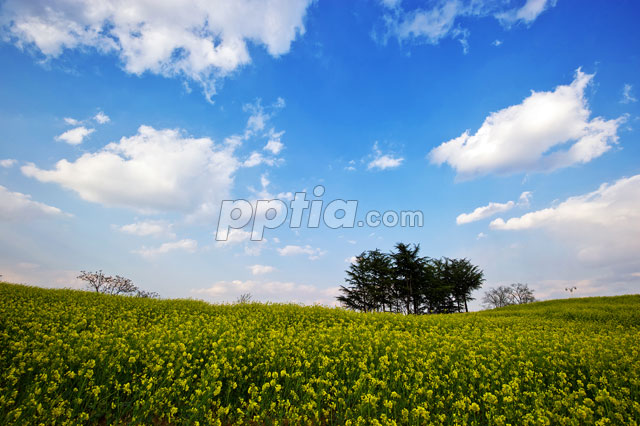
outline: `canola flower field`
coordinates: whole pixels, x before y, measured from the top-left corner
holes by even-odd
[[[51,290],[0,283],[0,425],[27,424],[227,425],[234,424],[329,425],[390,424],[429,425],[581,425],[638,424],[640,417],[640,295],[544,302],[477,313],[422,316],[354,313],[340,309],[273,304],[213,305],[198,301],[137,299],[69,290]]]

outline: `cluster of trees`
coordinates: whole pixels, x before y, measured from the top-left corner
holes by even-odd
[[[483,271],[477,266],[473,265],[468,259],[433,259],[419,255],[420,245],[410,245],[399,242],[391,253],[385,253],[378,250],[366,251],[359,255],[347,271],[346,285],[340,287],[341,294],[336,298],[344,307],[363,312],[371,312],[375,311],[411,314],[468,312],[468,302],[473,299],[470,294],[482,286],[484,279]]]
[[[147,298],[156,298],[160,296],[156,293],[143,290],[137,287],[130,279],[117,275],[115,277],[106,275],[100,270],[96,272],[91,272],[81,271],[81,274],[77,278],[87,283],[87,288],[98,293],[114,295],[124,295]]]
[[[508,286],[501,286],[492,289],[486,292],[483,298],[483,303],[486,308],[497,308],[510,305],[530,303],[536,301],[532,291],[527,284],[515,283]]]

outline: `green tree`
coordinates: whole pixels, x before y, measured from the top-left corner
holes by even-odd
[[[468,312],[468,301],[473,300],[472,293],[481,287],[484,281],[483,271],[466,259],[455,259],[443,258],[438,260],[420,256],[420,245],[414,244],[396,243],[393,253],[387,254],[377,249],[361,253],[347,271],[346,285],[341,286],[339,300],[347,308],[365,312],[376,311],[386,311],[409,314]]]
[[[481,288],[485,280],[483,271],[478,266],[473,265],[467,258],[461,259],[447,259],[449,272],[453,285],[453,296],[456,302],[458,311],[461,312],[463,307],[465,312],[468,312],[468,301],[474,300],[471,296],[472,292]]]
[[[425,300],[424,289],[428,286],[425,268],[427,260],[419,256],[420,246],[401,243],[397,243],[395,247],[395,252],[391,253],[391,257],[393,261],[393,283],[396,297],[402,302],[405,314],[416,314],[421,313]]]
[[[377,249],[375,250],[361,253],[347,271],[346,286],[341,286],[340,290],[342,294],[336,299],[344,306],[350,309],[358,310],[364,312],[392,310],[391,279],[391,262],[388,255]]]
[[[455,286],[449,260],[446,258],[441,259],[434,259],[430,262],[433,272],[434,278],[434,282],[428,294],[428,312],[433,313],[450,313],[455,312],[456,308],[455,301],[452,295],[454,287]]]

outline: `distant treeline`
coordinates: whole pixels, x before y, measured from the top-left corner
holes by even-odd
[[[435,259],[419,256],[420,246],[398,243],[392,253],[384,253],[377,249],[364,252],[358,255],[347,271],[346,285],[340,287],[341,295],[336,298],[346,308],[364,312],[391,312],[409,314],[468,312],[467,302],[473,299],[470,294],[481,287],[484,281],[483,271],[466,259],[451,259],[447,258]]]

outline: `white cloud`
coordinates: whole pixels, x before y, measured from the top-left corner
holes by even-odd
[[[517,204],[513,201],[509,201],[505,203],[501,203],[491,202],[487,205],[476,208],[473,212],[460,214],[456,219],[456,223],[459,225],[473,222],[488,218],[496,214],[508,211],[517,205],[528,206],[531,195],[531,192],[526,192],[521,193]]]
[[[432,9],[420,9],[412,11],[402,11],[396,14],[394,20],[387,14],[387,23],[389,26],[389,31],[400,40],[411,39],[422,39],[428,43],[435,44],[442,38],[449,34],[453,29],[457,16],[465,14],[464,9],[460,3],[456,2],[439,1]]]
[[[383,17],[385,25],[385,32],[382,37],[384,42],[391,37],[395,37],[401,42],[407,41],[422,42],[429,44],[438,44],[443,38],[451,38],[459,40],[462,44],[464,53],[467,53],[469,31],[461,26],[459,22],[462,18],[480,18],[493,15],[506,29],[517,23],[531,24],[543,11],[555,5],[555,0],[527,0],[523,6],[518,8],[505,8],[508,2],[497,2],[486,0],[461,0],[451,1],[441,0],[430,3],[429,7],[410,9],[402,8],[401,0],[380,0],[383,6],[387,9]]]
[[[78,274],[78,270],[64,270],[52,269],[35,264],[26,262],[22,262],[17,264],[4,264],[0,266],[3,276],[0,280],[15,283],[24,283],[30,285],[35,285],[48,288],[68,288],[81,289],[85,287],[85,283],[77,279]]]
[[[617,130],[626,117],[609,120],[598,117],[590,119],[591,113],[584,93],[593,76],[578,69],[572,84],[559,86],[550,92],[533,92],[522,103],[503,109],[488,116],[478,131],[472,135],[466,130],[461,136],[441,144],[430,152],[429,157],[432,163],[439,164],[448,163],[462,178],[470,178],[491,173],[506,174],[521,172],[549,171],[591,161],[608,151],[618,141]]]
[[[498,47],[502,45],[503,43],[503,41],[497,39],[492,42],[492,44],[493,46]]]
[[[256,241],[248,241],[244,246],[244,254],[247,256],[259,256],[264,248],[268,240],[264,237],[262,240]]]
[[[253,103],[243,105],[243,110],[247,112],[251,112],[251,114],[247,120],[246,127],[246,132],[253,134],[264,130],[267,122],[270,119],[271,115],[265,111],[260,99],[258,99]]]
[[[172,230],[172,226],[171,224],[161,220],[147,220],[145,221],[141,221],[117,227],[118,230],[124,233],[139,236],[147,236],[175,238],[175,234]]]
[[[24,174],[44,182],[52,182],[74,191],[84,200],[105,205],[130,208],[141,212],[164,211],[170,210],[190,213],[209,210],[228,195],[238,163],[234,155],[235,145],[218,145],[208,138],[196,138],[185,136],[178,130],[167,129],[157,130],[149,126],[140,126],[138,133],[130,137],[124,137],[118,142],[111,143],[95,153],[86,153],[74,161],[60,160],[52,170],[43,170],[31,163],[20,168]]]
[[[482,232],[480,232],[477,236],[477,240],[479,240],[487,237],[487,234],[486,234]]]
[[[356,256],[352,256],[345,258],[345,260],[346,263],[355,264],[357,263],[358,259]]]
[[[248,293],[252,294],[253,300],[265,302],[277,302],[284,303],[288,302],[308,304],[320,304],[332,306],[337,306],[335,298],[339,293],[339,287],[323,288],[291,282],[270,281],[264,282],[253,280],[241,281],[243,280],[234,280],[230,281],[218,281],[208,288],[193,289],[191,294],[202,295],[219,302],[224,301],[230,302],[236,300],[241,294]]]
[[[276,132],[272,129],[269,135],[269,139],[267,143],[263,149],[270,152],[275,155],[279,154],[282,150],[284,148],[284,144],[281,142],[281,138],[285,131]]]
[[[161,2],[150,2],[142,0],[109,0],[80,2],[63,0],[34,1],[8,0],[3,5],[0,23],[19,47],[34,47],[48,58],[57,57],[67,50],[91,47],[101,54],[117,54],[127,72],[139,75],[147,71],[165,76],[183,76],[202,85],[207,97],[214,95],[216,80],[251,62],[248,42],[265,47],[269,54],[276,57],[287,53],[297,36],[304,33],[304,17],[311,0],[267,0],[263,1],[239,0],[229,1],[169,0]]]
[[[110,121],[110,117],[105,114],[104,112],[100,111],[93,117],[95,121],[96,121],[100,124],[104,124]]]
[[[619,101],[624,104],[625,104],[637,102],[637,100],[632,93],[633,87],[631,84],[625,84],[623,88],[623,90],[622,99]]]
[[[524,207],[529,207],[531,198],[532,198],[532,192],[528,191],[524,191],[520,196],[518,201],[518,205]]]
[[[253,138],[266,138],[267,142],[262,149],[276,155],[280,153],[284,147],[281,139],[286,131],[277,131],[272,127],[267,128],[270,119],[281,109],[285,107],[285,100],[279,97],[275,102],[265,108],[259,98],[252,103],[243,105],[243,111],[251,113],[247,121],[244,133],[235,137],[239,144]],[[254,150],[242,164],[243,167],[254,167],[263,164],[271,166],[279,164],[283,161],[281,158],[266,156],[262,153]]]
[[[73,118],[67,117],[66,117],[62,120],[64,120],[66,124],[70,125],[75,126],[79,125],[81,123],[80,121]]]
[[[310,260],[316,260],[325,254],[327,252],[318,248],[314,248],[309,245],[302,246],[294,245],[287,245],[282,248],[278,248],[277,250],[281,256],[291,256],[304,254],[307,255]]]
[[[356,164],[355,160],[350,160],[348,163],[348,165],[344,167],[344,170],[349,171],[353,171],[357,170],[355,166]]]
[[[249,266],[249,270],[250,269],[252,274],[255,275],[261,275],[269,273],[275,271],[275,268],[272,266],[256,264],[257,265],[253,265]]]
[[[396,168],[400,166],[405,159],[401,157],[394,156],[394,154],[383,154],[379,148],[377,142],[375,142],[373,148],[372,160],[368,163],[367,168],[369,170],[375,169],[379,170],[383,170],[391,168]]]
[[[627,178],[622,178],[612,184],[602,184],[599,189],[585,195],[572,197],[556,206],[528,213],[522,216],[507,219],[498,218],[491,222],[490,227],[495,230],[516,231],[539,229],[547,231],[552,238],[558,239],[560,243],[573,247],[580,261],[601,265],[611,265],[630,262],[640,267],[637,254],[640,250],[640,186],[640,174]]]
[[[402,0],[380,0],[383,5],[389,8],[394,8],[400,4]]]
[[[251,231],[237,228],[233,228],[229,230],[226,240],[215,240],[215,247],[221,248],[239,245],[243,245],[244,254],[248,256],[256,256],[260,255],[268,240],[264,238],[258,241],[251,241]]]
[[[513,208],[516,204],[512,201],[508,201],[507,203],[500,203],[490,202],[488,205],[476,208],[473,212],[460,214],[456,219],[456,223],[459,225],[469,223],[487,218],[499,213],[507,211]]]
[[[39,202],[32,200],[30,195],[23,194],[18,192],[12,192],[0,184],[0,220],[12,222],[29,220],[48,217],[53,217],[70,216],[62,211],[58,208]]]
[[[250,112],[251,114],[247,121],[246,128],[242,139],[247,140],[255,136],[262,136],[267,138],[267,142],[262,149],[268,151],[275,155],[279,154],[284,147],[281,139],[286,131],[277,131],[272,127],[266,129],[270,119],[275,115],[277,111],[285,107],[285,101],[279,96],[276,101],[267,107],[263,107],[260,98],[253,103],[247,104],[243,106],[244,111]],[[258,152],[254,152],[249,159],[245,161],[247,167],[251,167],[263,163],[272,164],[278,160],[271,158],[266,158]]]
[[[190,239],[184,239],[174,242],[170,242],[164,243],[157,247],[144,247],[133,252],[147,258],[151,258],[174,251],[184,251],[190,253],[194,253],[197,249],[198,246],[197,241]]]
[[[221,247],[238,244],[250,241],[251,235],[251,231],[247,231],[243,229],[235,228],[229,229],[228,235],[226,240],[222,240],[216,241],[216,245]]]
[[[265,157],[260,153],[254,150],[250,155],[242,164],[242,166],[247,168],[254,167],[259,165],[264,164],[271,166],[275,165],[275,164],[279,163],[279,160],[271,157]]]
[[[96,129],[89,128],[83,127],[85,126],[80,126],[65,132],[60,135],[56,136],[56,140],[65,142],[71,145],[77,145],[82,143],[86,137],[93,133]]]
[[[17,162],[17,160],[13,159],[2,159],[4,160],[0,160],[0,167],[6,168],[10,168],[14,166]]]
[[[523,6],[519,8],[515,8],[502,12],[496,13],[496,18],[504,25],[508,27],[514,24],[521,22],[525,24],[529,24],[536,20],[538,16],[550,7],[555,6],[557,0],[527,0]]]

